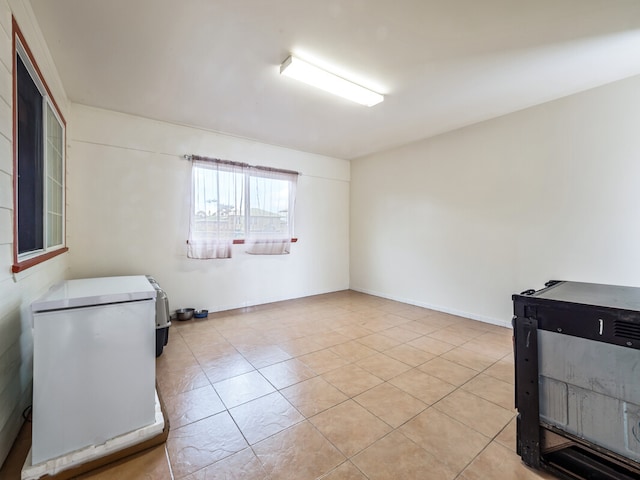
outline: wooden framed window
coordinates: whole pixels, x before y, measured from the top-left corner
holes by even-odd
[[[13,271],[18,272],[67,251],[65,242],[65,122],[14,19],[13,24],[13,56],[14,60],[13,95],[14,126],[13,131],[14,173],[14,260]]]

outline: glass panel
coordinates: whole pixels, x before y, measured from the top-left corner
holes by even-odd
[[[250,179],[250,229],[252,233],[260,232],[262,237],[268,238],[273,237],[281,238],[289,235],[289,189],[290,181],[281,179],[269,178],[252,175]]]
[[[17,55],[16,82],[17,134],[18,155],[17,164],[18,177],[17,182],[17,207],[18,253],[22,254],[39,250],[43,248],[43,217],[45,210],[43,194],[45,171],[44,167],[42,142],[43,134],[42,96],[19,55]]]
[[[47,169],[49,177],[47,183],[48,192],[47,196],[48,202],[47,209],[49,213],[47,217],[47,247],[62,245],[63,219],[63,144],[62,127],[54,113],[51,106],[47,103],[46,113],[47,135],[46,143],[47,145]]]

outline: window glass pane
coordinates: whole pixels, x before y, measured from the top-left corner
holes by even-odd
[[[270,178],[252,175],[250,179],[250,228],[252,233],[260,232],[265,237],[280,237],[289,235],[289,205],[290,181],[276,178]]]
[[[47,115],[46,123],[47,125],[47,158],[46,156],[48,178],[47,181],[47,196],[48,202],[47,206],[49,215],[47,217],[47,247],[57,246],[63,243],[62,233],[63,229],[63,144],[62,127],[58,121],[50,105],[47,103],[46,111]]]
[[[194,169],[194,195],[193,212],[195,220],[194,228],[192,233],[196,236],[224,238],[244,238],[244,184],[243,175],[234,171],[229,171],[223,168],[196,167]]]
[[[18,254],[39,250],[43,248],[43,224],[44,216],[43,181],[44,171],[42,141],[42,96],[21,59],[17,56],[16,80],[17,84],[17,160],[18,178],[17,182]]]

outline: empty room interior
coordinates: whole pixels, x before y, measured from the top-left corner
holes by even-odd
[[[636,0],[326,0],[0,0],[0,479],[58,478],[191,480],[234,479],[306,480],[636,478],[640,473],[640,390],[631,372],[638,367],[640,288],[640,3]],[[519,387],[531,373],[519,363],[531,345],[513,338],[536,329],[540,356],[533,425]],[[594,307],[594,333],[550,322],[553,299],[561,312],[578,303]],[[599,364],[584,382],[574,373],[588,358]],[[301,75],[317,70],[328,84],[303,84]],[[566,456],[550,445],[566,432]],[[627,322],[610,336],[608,318]],[[336,94],[328,90],[345,81],[347,86]],[[349,100],[352,90],[371,97]],[[583,399],[575,421],[574,398]],[[136,420],[138,396],[145,399]]]

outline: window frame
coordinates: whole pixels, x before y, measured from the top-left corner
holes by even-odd
[[[243,195],[242,203],[246,206],[242,224],[244,229],[241,238],[235,238],[231,239],[231,244],[236,245],[240,245],[245,244],[251,231],[251,222],[253,218],[258,218],[250,214],[251,206],[251,180],[253,177],[258,178],[270,178],[268,172],[275,172],[288,175],[300,175],[299,172],[260,166],[253,166],[248,164],[192,155],[184,155],[187,160],[200,160],[206,162],[216,163],[221,166],[222,171],[226,170],[224,165],[242,167],[242,173],[234,172],[233,175],[242,175]],[[289,205],[287,214],[290,231],[294,234],[295,224],[294,225],[295,212],[293,206],[293,199],[289,197]],[[292,243],[296,243],[299,239],[293,235],[291,238],[287,238]],[[270,240],[266,237],[263,239],[257,239],[257,243]],[[192,189],[191,196],[195,195],[195,191],[192,183]],[[190,214],[192,217],[197,214],[190,210]],[[192,197],[191,201],[192,209],[195,203]],[[289,195],[292,193],[290,189]]]
[[[12,148],[13,158],[13,261],[12,272],[17,273],[44,262],[68,251],[66,244],[66,122],[26,41],[15,19],[12,17],[12,59],[13,63],[12,82],[13,96],[12,100],[13,128]],[[42,113],[43,183],[42,189],[43,199],[43,216],[42,220],[43,236],[43,248],[32,252],[19,253],[18,240],[18,98],[17,71],[18,55],[28,71],[36,87],[42,95],[43,105]],[[49,108],[62,129],[61,170],[61,200],[62,204],[61,235],[61,243],[53,246],[48,246],[49,239],[47,226],[50,203],[47,196],[48,190],[48,168],[49,162],[47,152],[47,115]]]

